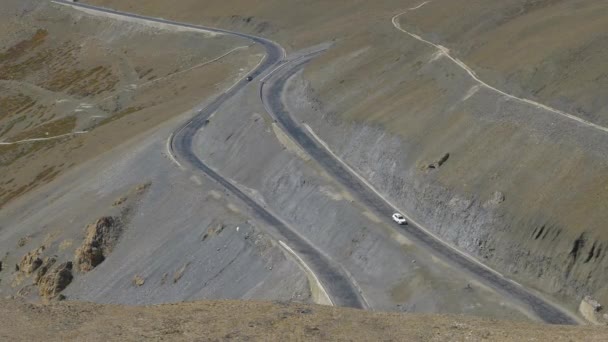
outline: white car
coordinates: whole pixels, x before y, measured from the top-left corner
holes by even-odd
[[[403,215],[399,213],[394,213],[392,216],[393,221],[394,221],[398,224],[402,225],[406,225],[407,223],[407,221]]]

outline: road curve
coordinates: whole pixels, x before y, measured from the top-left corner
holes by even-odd
[[[202,172],[208,177],[219,184],[248,206],[257,217],[275,229],[282,239],[288,242],[291,251],[309,267],[313,270],[315,276],[322,283],[322,287],[328,294],[332,303],[341,306],[366,309],[367,306],[360,292],[345,270],[337,263],[329,258],[291,228],[283,221],[247,195],[236,186],[206,165],[194,152],[193,140],[198,131],[205,126],[209,117],[226,101],[236,94],[250,83],[246,79],[242,79],[214,99],[211,103],[201,110],[190,120],[176,130],[169,142],[169,146],[175,158],[179,160],[178,165],[183,165]],[[270,70],[274,71],[280,66],[285,56],[284,49],[276,43],[266,39],[246,34],[219,29],[155,18],[129,13],[63,0],[55,0],[53,2],[131,18],[200,30],[233,35],[250,40],[263,46],[266,50],[266,57],[248,76],[255,78]]]
[[[361,203],[365,205],[388,224],[394,224],[390,218],[394,210],[394,206],[373,189],[350,168],[341,161],[321,142],[309,134],[290,114],[282,101],[281,95],[285,87],[287,80],[315,55],[297,60],[273,75],[262,86],[260,95],[266,109],[290,136],[331,175],[351,191]],[[400,229],[400,233],[406,236],[418,244],[426,247],[436,255],[455,266],[461,269],[515,301],[547,323],[556,324],[575,324],[579,322],[567,312],[538,295],[529,291],[520,285],[508,279],[472,258],[443,242],[414,222],[404,229]]]
[[[178,129],[172,136],[170,146],[178,159],[194,169],[199,170],[225,188],[250,207],[256,216],[275,228],[297,254],[309,265],[328,291],[334,303],[338,305],[362,308],[366,306],[358,290],[350,278],[340,266],[314,247],[278,218],[244,193],[239,188],[204,164],[193,151],[193,139],[196,134],[206,123],[209,116],[219,108],[223,103],[250,83],[243,79],[216,98],[193,118]],[[305,58],[301,58],[287,68],[277,77],[271,78],[264,76],[269,81],[261,83],[260,93],[265,106],[292,138],[297,142],[321,165],[338,180],[352,191],[360,200],[382,218],[387,218],[393,210],[390,204],[370,188],[333,156],[333,154],[305,132],[291,117],[285,108],[280,97],[288,78],[316,54],[311,54]],[[447,261],[460,267],[499,291],[528,306],[531,311],[548,323],[561,324],[577,324],[576,320],[559,308],[533,293],[464,256],[429,234],[419,227],[413,225],[401,232],[420,244],[424,245]],[[270,70],[275,71],[281,66],[285,55],[284,51],[278,44],[266,39],[241,33],[132,14],[63,0],[56,0],[52,2],[65,4],[132,18],[178,26],[233,35],[248,39],[265,47],[267,53],[266,57],[250,75],[255,78]],[[387,219],[387,223],[393,224]]]

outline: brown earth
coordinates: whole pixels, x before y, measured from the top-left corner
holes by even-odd
[[[44,340],[49,341],[79,340],[94,341],[120,340],[125,341],[157,340],[242,341],[471,341],[605,341],[608,337],[608,330],[599,327],[546,326],[519,322],[503,322],[489,319],[442,315],[419,315],[373,312],[313,305],[233,301],[211,301],[142,307],[130,307],[73,302],[58,302],[45,306],[16,301],[1,300],[0,305],[0,319],[3,323],[0,329],[0,339],[14,341]]]
[[[79,14],[64,7],[45,2],[11,0],[2,5],[7,10],[0,14],[0,102],[0,143],[58,136],[78,131],[89,131],[90,133],[78,136],[66,136],[61,139],[0,146],[0,208],[41,185],[49,182],[69,169],[122,143],[190,109],[204,98],[216,92],[220,83],[229,81],[240,73],[234,65],[256,64],[260,57],[254,48],[237,50],[215,63],[196,67],[239,46],[247,46],[249,42],[226,36],[207,37],[203,34],[160,31],[135,24],[123,23]],[[159,50],[155,47],[160,43],[166,48]],[[71,29],[77,24],[78,30]]]

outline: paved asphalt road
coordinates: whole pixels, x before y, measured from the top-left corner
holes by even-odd
[[[275,216],[260,205],[227,180],[207,166],[193,151],[193,139],[197,132],[206,124],[208,117],[220,107],[223,103],[249,84],[246,80],[242,80],[218,97],[191,120],[179,128],[173,136],[171,147],[178,158],[223,186],[251,208],[255,215],[276,229],[294,250],[310,266],[321,281],[336,305],[364,308],[364,302],[356,287],[339,265],[320,252]],[[392,206],[363,183],[302,129],[291,117],[285,108],[280,97],[287,79],[315,55],[314,53],[291,63],[261,84],[260,94],[265,105],[290,136],[302,146],[313,158],[379,216],[392,224],[389,217],[393,211]],[[500,292],[529,307],[529,309],[546,322],[556,324],[576,324],[577,322],[568,314],[537,295],[491,271],[457,252],[436,239],[418,227],[411,225],[404,229],[403,233],[419,244],[426,247],[445,260],[468,272]],[[251,40],[265,47],[267,55],[264,61],[250,74],[254,79],[270,70],[274,71],[283,61],[283,50],[278,44],[266,39],[241,33],[160,19],[58,0],[60,2],[133,18],[235,35]]]
[[[358,308],[367,308],[361,295],[353,282],[339,264],[330,259],[314,247],[278,218],[243,192],[229,181],[208,167],[194,152],[193,140],[198,131],[205,126],[210,115],[214,112],[226,101],[250,84],[246,79],[242,79],[231,88],[217,97],[194,117],[175,131],[171,143],[171,149],[175,156],[181,163],[201,172],[225,188],[251,208],[252,212],[260,219],[274,228],[291,249],[309,266],[320,281],[335,305]],[[283,49],[277,44],[266,39],[245,34],[195,25],[180,23],[168,20],[148,17],[87,5],[80,3],[75,4],[68,1],[57,0],[59,2],[128,17],[203,30],[235,35],[252,41],[265,47],[266,51],[266,57],[260,65],[248,75],[255,79],[266,72],[273,70],[281,64],[284,58]]]
[[[290,136],[318,162],[324,169],[345,186],[365,205],[388,224],[396,225],[391,218],[394,209],[387,201],[378,195],[349,170],[315,139],[307,134],[305,129],[296,122],[286,109],[281,99],[281,95],[288,79],[308,62],[315,55],[311,55],[286,66],[267,79],[260,92],[261,98],[267,110]],[[528,308],[533,313],[547,323],[556,324],[577,324],[577,321],[566,312],[519,285],[505,278],[463,255],[435,238],[416,225],[410,223],[399,231],[419,245],[426,247],[446,261],[469,273],[494,289]]]

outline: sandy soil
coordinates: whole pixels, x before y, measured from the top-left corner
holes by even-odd
[[[250,340],[311,341],[514,341],[605,341],[608,337],[607,329],[596,327],[575,327],[547,326],[477,318],[463,316],[394,314],[285,303],[221,301],[217,302],[200,302],[144,307],[107,306],[75,302],[64,302],[46,306],[28,304],[18,301],[4,301],[0,301],[0,319],[4,323],[0,329],[0,337],[6,340],[17,341],[43,340],[52,341],[75,340],[98,341],[117,340],[126,341],[155,340],[246,341]]]

